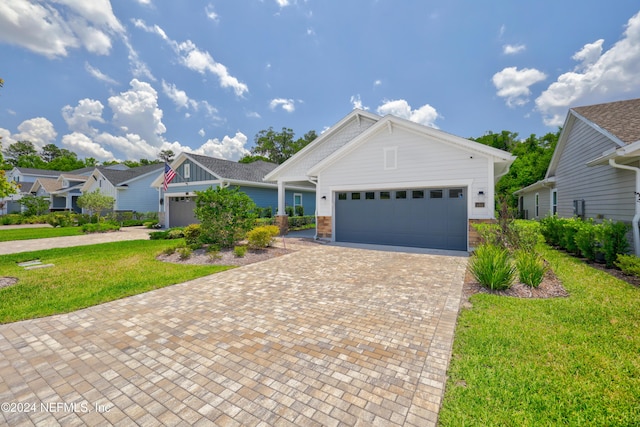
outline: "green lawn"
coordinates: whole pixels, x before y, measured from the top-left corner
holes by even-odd
[[[18,284],[0,290],[0,323],[4,323],[68,312],[189,280],[228,269],[231,267],[200,265],[181,265],[157,261],[154,257],[165,248],[177,245],[178,240],[166,241],[139,240],[78,247],[55,249],[4,256],[0,257],[0,276],[8,276],[20,278]],[[16,263],[40,258],[42,263],[53,263],[54,267],[26,271]]]
[[[67,227],[51,228],[46,227],[42,228],[28,228],[6,229],[0,229],[0,242],[45,238],[82,235],[81,227]]]
[[[543,300],[529,300],[478,294],[471,298],[473,308],[463,310],[459,317],[445,396],[439,422],[444,426],[578,426],[589,425],[623,426],[640,425],[640,290],[563,253],[544,247],[543,252],[571,297]]]

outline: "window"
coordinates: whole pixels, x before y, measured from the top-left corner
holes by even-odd
[[[300,193],[294,193],[294,212],[297,206],[301,206],[303,205],[302,200],[302,194]]]
[[[338,193],[338,200],[347,200],[347,193]]]
[[[384,170],[393,170],[397,168],[397,147],[385,147],[384,150]]]
[[[361,193],[357,192],[353,192],[352,194],[351,192],[351,200],[360,200],[361,197]]]
[[[449,198],[463,198],[463,190],[461,189],[450,189],[449,192]]]
[[[407,192],[405,191],[396,191],[395,194],[395,198],[398,199],[406,199],[407,197]]]
[[[183,178],[186,179],[190,178],[190,164],[187,163],[183,165]]]
[[[380,194],[380,200],[389,200],[390,198],[390,192],[388,191],[381,191]]]
[[[539,193],[535,193],[535,217],[539,217]]]
[[[551,211],[552,215],[558,214],[557,213],[557,191],[555,188],[551,193]]]
[[[415,199],[423,199],[424,197],[424,191],[422,190],[413,190],[412,193],[412,198]]]
[[[365,192],[365,199],[368,200],[374,200],[375,198],[375,193],[373,192]]]
[[[430,199],[439,199],[443,198],[443,190],[430,190]]]

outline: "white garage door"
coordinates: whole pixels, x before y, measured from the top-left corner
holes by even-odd
[[[337,192],[335,196],[335,241],[456,250],[467,250],[467,188],[413,188],[408,189]]]
[[[195,202],[195,198],[185,197],[169,197],[169,227],[179,227],[201,222],[195,217],[194,210],[196,206]]]

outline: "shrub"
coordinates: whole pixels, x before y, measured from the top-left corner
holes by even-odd
[[[298,216],[304,216],[304,210],[303,206],[299,206],[301,205],[295,207],[295,215]]]
[[[169,232],[170,231],[166,230],[164,231],[160,231],[150,232],[149,234],[150,240],[165,240],[169,239]]]
[[[494,223],[479,223],[475,224],[472,224],[473,227],[478,233],[480,241],[480,245],[502,246],[502,240],[500,237],[500,228],[498,224]]]
[[[609,220],[603,222],[599,228],[599,239],[607,267],[612,267],[617,258],[618,254],[624,254],[628,252],[629,244],[626,235],[630,228],[630,226],[622,222],[614,222]]]
[[[560,218],[561,229],[560,246],[565,249],[565,250],[574,254],[578,254],[579,252],[576,242],[575,238],[578,231],[582,223],[581,219],[575,218]]]
[[[280,231],[278,227],[274,225],[267,225],[254,228],[247,234],[247,238],[251,247],[256,248],[263,248],[267,247],[271,245],[275,237],[279,235]]]
[[[210,188],[204,191],[196,191],[196,202],[195,215],[201,222],[201,234],[203,243],[212,243],[222,247],[229,248],[245,237],[246,233],[254,227],[257,207],[248,195],[242,192],[238,188],[216,187],[216,189]]]
[[[171,255],[175,253],[177,248],[175,247],[166,247],[162,252],[162,254],[167,255]]]
[[[246,255],[247,247],[245,246],[235,246],[234,249],[234,255],[237,257],[241,258],[245,256]]]
[[[22,220],[22,216],[18,214],[6,214],[8,215],[4,215],[1,217],[1,221],[2,225],[11,225],[20,224]]]
[[[599,225],[594,224],[593,220],[589,219],[588,221],[582,221],[574,238],[579,251],[582,256],[593,262],[596,258],[596,253],[600,245],[597,237],[598,235],[597,228],[598,230]]]
[[[256,226],[267,225],[274,225],[275,223],[275,218],[271,218],[258,218],[255,220],[255,224]]]
[[[614,263],[624,274],[636,276],[640,277],[640,258],[634,255],[619,254],[616,261]]]
[[[483,286],[493,290],[499,290],[508,289],[511,285],[515,276],[515,268],[512,264],[507,250],[497,246],[484,244],[479,246],[475,251],[474,255],[470,262],[470,271],[479,283]]]
[[[533,252],[533,253],[522,250],[517,253],[516,260],[516,266],[520,282],[531,287],[537,288],[543,280],[546,268],[542,259],[537,253]]]
[[[292,216],[288,217],[288,225],[290,229],[302,228],[310,224],[315,224],[315,216],[311,215],[309,216],[296,216],[292,217]]]
[[[157,227],[159,223],[158,222],[157,220],[152,220],[148,221],[145,221],[142,225],[148,229],[153,229]]]
[[[561,221],[557,214],[552,216],[548,216],[544,218],[540,221],[540,229],[541,233],[547,242],[551,245],[556,246],[560,246],[560,239],[562,234]]]
[[[105,223],[93,224],[84,224],[81,229],[85,233],[99,233],[112,231],[116,231],[120,229],[119,225],[110,223]]]
[[[537,221],[519,220],[515,220],[508,225],[509,231],[508,235],[510,246],[515,249],[519,249],[531,252],[533,252],[540,238],[540,225]]]
[[[168,239],[178,239],[184,237],[184,232],[182,228],[177,227],[168,230]]]
[[[272,207],[265,207],[263,208],[258,208],[259,210],[259,217],[262,218],[270,218],[273,216],[273,212]]]
[[[185,260],[191,257],[192,253],[192,249],[188,247],[184,246],[186,247],[181,247],[177,249],[177,251],[181,260]]]
[[[200,244],[201,242],[200,238],[201,234],[200,224],[191,224],[184,228],[183,233],[186,243],[190,245],[195,244]]]
[[[294,208],[291,206],[285,206],[285,212],[289,217],[293,217],[294,215]]]

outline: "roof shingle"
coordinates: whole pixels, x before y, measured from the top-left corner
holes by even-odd
[[[640,98],[628,100],[606,103],[580,107],[573,108],[574,111],[582,116],[618,138],[627,145],[640,140]]]
[[[263,183],[264,176],[278,166],[277,164],[263,161],[258,161],[247,164],[216,158],[188,153],[184,153],[188,156],[221,178],[231,180],[255,182]]]

